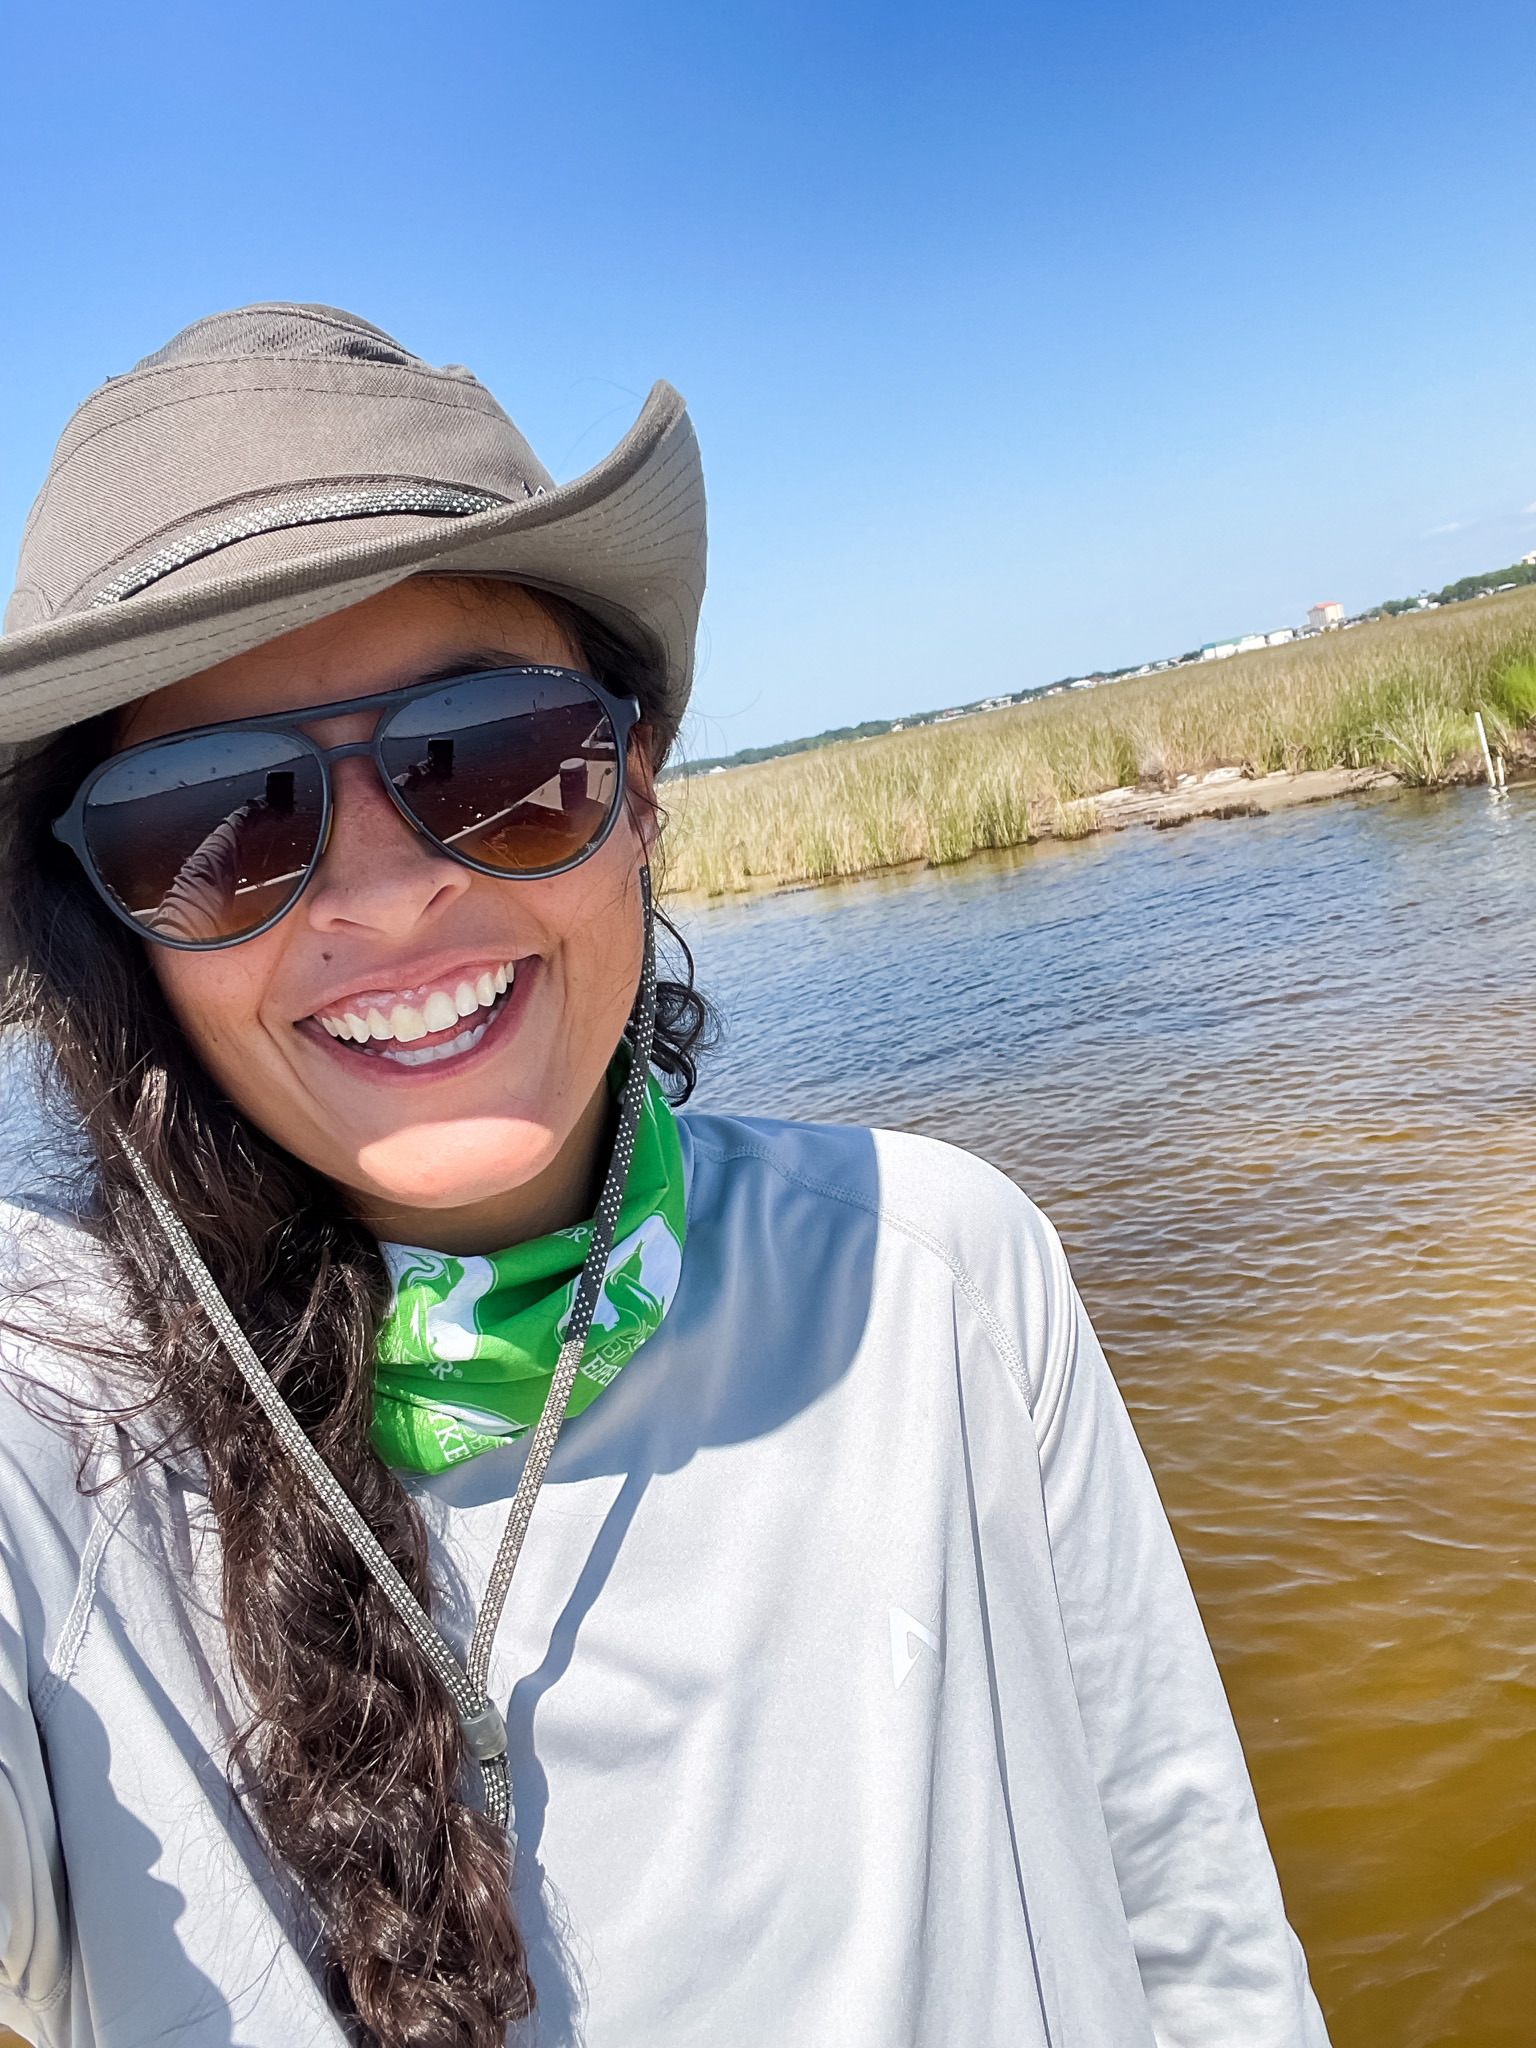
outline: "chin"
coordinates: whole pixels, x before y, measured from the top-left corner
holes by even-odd
[[[557,1156],[560,1141],[549,1128],[522,1120],[488,1117],[441,1123],[423,1123],[379,1137],[361,1148],[357,1156],[358,1175],[381,1199],[401,1207],[450,1210],[489,1200],[534,1180]]]

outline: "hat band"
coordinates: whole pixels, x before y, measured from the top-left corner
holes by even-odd
[[[511,502],[495,494],[445,485],[417,484],[384,488],[358,489],[286,498],[219,524],[199,528],[114,579],[89,600],[88,610],[114,605],[134,595],[174,571],[235,543],[274,531],[333,521],[400,513],[445,517],[465,517]]]

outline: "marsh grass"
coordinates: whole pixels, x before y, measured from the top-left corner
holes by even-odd
[[[765,882],[821,880],[920,860],[944,865],[983,850],[1023,844],[1044,831],[1075,838],[1097,829],[1099,794],[1133,784],[1169,787],[1181,776],[1238,764],[1255,774],[1336,767],[1386,769],[1405,782],[1428,787],[1447,779],[1476,744],[1471,714],[1481,710],[1492,743],[1507,749],[1514,732],[1536,721],[1536,592],[1535,588],[1442,611],[1405,616],[1312,640],[906,732],[837,745],[713,776],[675,779],[665,784],[667,881],[674,890],[724,894]]]
[[[1099,805],[1093,796],[1057,802],[1054,821],[1054,836],[1061,839],[1076,839],[1088,836],[1100,826]]]

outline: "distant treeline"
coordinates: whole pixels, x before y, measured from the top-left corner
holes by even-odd
[[[898,729],[941,722],[947,714],[929,711],[888,720],[873,720],[767,746],[740,750],[729,755],[676,762],[664,771],[664,779],[675,775],[705,773],[715,768],[732,768],[817,750],[836,743],[879,737]],[[1458,603],[1498,589],[1536,582],[1536,566],[1523,563],[1463,578],[1423,597],[1390,600],[1359,616],[1399,615],[1429,603],[1440,605]],[[1022,703],[1065,687],[1081,678],[1070,677],[1011,693],[1003,693],[954,708],[964,713]],[[1121,669],[1094,672],[1092,680],[1100,684],[1139,672],[1130,666]],[[1199,659],[1199,649],[1174,658],[1171,665],[1181,667]]]
[[[1429,602],[1444,604],[1460,602],[1500,588],[1536,582],[1536,564],[1519,563],[1508,567],[1463,578],[1446,586],[1438,592],[1426,594]],[[1388,601],[1377,608],[1383,613],[1394,616],[1419,607],[1424,600],[1416,597]]]
[[[1000,693],[956,707],[946,712],[928,711],[886,720],[873,720],[767,746],[740,750],[727,756],[705,757],[670,764],[663,772],[663,780],[680,775],[708,772],[715,768],[734,768],[820,749],[832,744],[883,736],[902,729],[944,722],[946,718],[987,709],[1001,709],[1066,687],[1076,678],[1063,678],[1058,681],[1010,693]],[[1108,681],[1132,672],[1128,669],[1098,673],[1095,681]]]
[[[811,750],[842,741],[858,740],[888,733],[898,721],[880,720],[847,727],[831,729],[816,735],[787,741],[764,747],[744,749],[725,757],[711,757],[688,762],[673,769],[671,773],[707,771],[715,766],[742,766]]]

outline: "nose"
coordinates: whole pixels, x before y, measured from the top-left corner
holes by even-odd
[[[312,928],[320,932],[364,931],[396,939],[410,936],[425,921],[433,921],[464,894],[473,880],[472,873],[448,857],[409,825],[381,785],[377,769],[370,757],[353,757],[331,763],[333,809],[329,842],[302,902]]]

